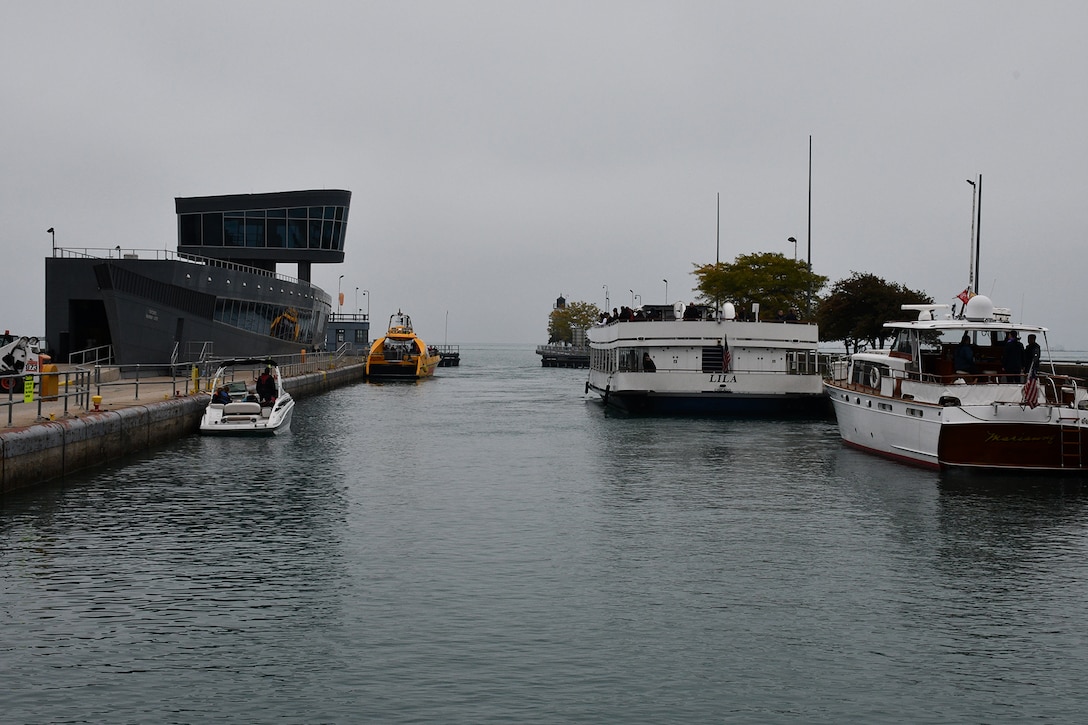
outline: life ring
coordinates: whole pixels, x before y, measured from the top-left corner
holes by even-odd
[[[879,367],[874,366],[870,368],[869,375],[869,379],[870,387],[878,389],[880,388],[881,374]]]

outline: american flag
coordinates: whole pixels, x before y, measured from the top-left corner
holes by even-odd
[[[727,338],[723,336],[722,372],[729,372],[731,368],[731,353],[729,349]]]
[[[1031,365],[1029,369],[1027,380],[1023,387],[1023,395],[1021,404],[1034,408],[1038,405],[1038,397],[1039,389],[1035,365]]]

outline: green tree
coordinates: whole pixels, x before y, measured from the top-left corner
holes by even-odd
[[[754,253],[738,256],[733,263],[696,264],[697,290],[705,302],[731,301],[741,310],[750,310],[752,303],[759,303],[762,311],[773,315],[776,310],[794,308],[801,311],[807,311],[809,297],[815,300],[818,292],[827,282],[828,278],[811,272],[804,261],[790,259],[780,253]]]
[[[549,314],[548,335],[549,342],[563,342],[574,343],[574,331],[583,331],[589,328],[599,319],[601,312],[596,304],[578,301],[566,303],[564,307],[557,307]]]
[[[850,277],[840,280],[833,285],[829,295],[820,301],[815,316],[819,327],[821,341],[843,341],[848,351],[857,352],[862,342],[868,342],[871,347],[882,348],[891,333],[882,326],[886,321],[905,321],[917,318],[917,312],[901,310],[901,304],[932,304],[932,298],[923,292],[911,290],[900,284],[889,282],[868,273],[852,272]]]

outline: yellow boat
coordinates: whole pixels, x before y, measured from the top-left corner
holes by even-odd
[[[390,319],[387,333],[372,344],[367,357],[365,373],[369,380],[412,380],[432,376],[441,359],[436,349],[428,346],[414,333],[410,317],[399,310]]]

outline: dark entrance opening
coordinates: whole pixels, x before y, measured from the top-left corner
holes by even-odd
[[[68,312],[69,326],[68,343],[70,350],[58,351],[66,361],[70,354],[103,346],[112,345],[112,338],[106,313],[104,302],[100,300],[84,300],[70,299]]]

